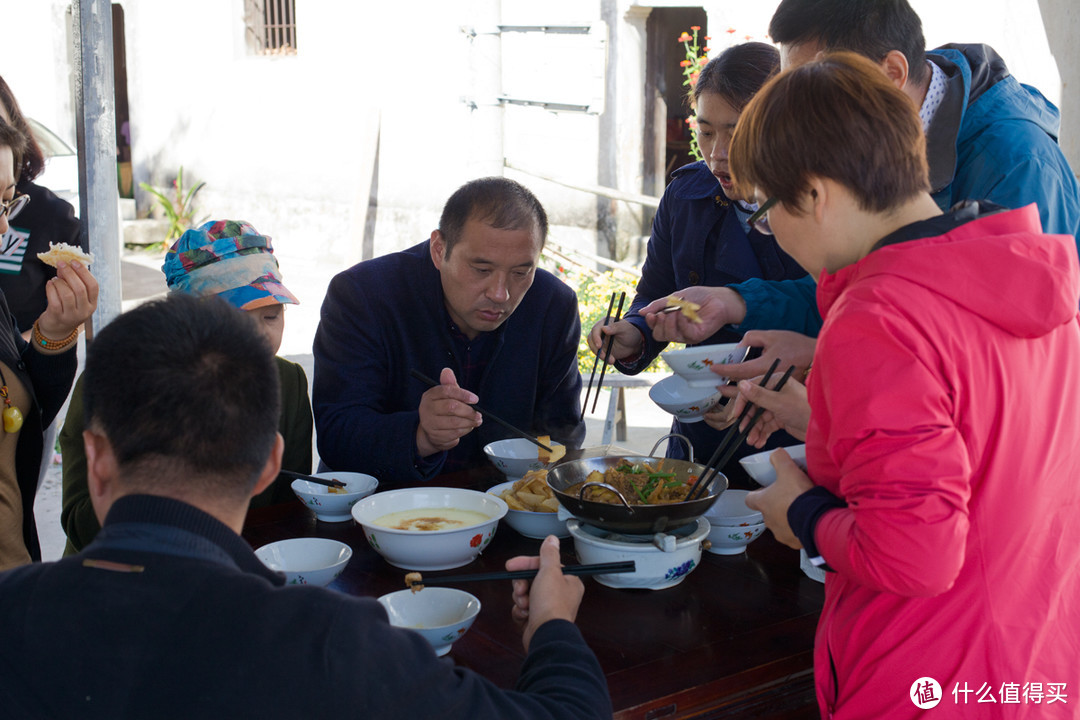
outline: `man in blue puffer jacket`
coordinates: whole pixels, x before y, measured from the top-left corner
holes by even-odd
[[[985,199],[1011,209],[1036,203],[1046,233],[1080,234],[1080,186],[1057,142],[1060,111],[1035,88],[1017,82],[1001,58],[990,46],[950,44],[926,53],[920,19],[905,0],[783,0],[773,15],[768,33],[780,46],[784,68],[811,61],[822,51],[850,50],[872,59],[918,107],[926,136],[933,199],[944,210],[965,199]],[[720,288],[701,288],[681,295],[703,305],[701,326],[680,322],[678,314],[659,317],[662,337],[696,343],[698,334],[710,335],[725,324],[741,331],[783,329],[815,336],[822,325],[815,298],[816,279],[808,276],[797,280],[769,281],[754,279]],[[800,354],[792,345],[772,347],[767,340],[764,354],[744,376],[751,377],[778,355],[795,362]]]

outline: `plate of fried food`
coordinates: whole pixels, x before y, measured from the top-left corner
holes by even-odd
[[[552,534],[561,537],[570,537],[565,520],[559,520],[558,513],[559,503],[547,482],[547,470],[535,470],[527,472],[520,480],[505,482],[490,488],[486,491],[503,499],[510,509],[503,518],[512,528],[525,537],[540,539]]]

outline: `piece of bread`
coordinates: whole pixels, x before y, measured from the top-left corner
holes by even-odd
[[[46,264],[55,268],[60,261],[69,263],[76,259],[85,266],[88,266],[94,262],[94,258],[91,254],[84,252],[81,248],[64,243],[49,243],[49,251],[37,254],[37,258]]]
[[[673,295],[667,298],[667,308],[678,307],[680,312],[691,321],[695,323],[700,323],[702,322],[697,312],[702,307],[698,304]]]

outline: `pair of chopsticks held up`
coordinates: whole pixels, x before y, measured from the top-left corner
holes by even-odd
[[[695,485],[687,496],[685,501],[692,501],[708,496],[711,484],[720,471],[732,458],[766,410],[747,402],[734,424],[729,429],[706,464],[705,469]],[[791,364],[772,390],[777,392],[781,390],[794,372],[796,367]],[[769,380],[778,367],[780,359],[776,358],[758,385],[767,388]],[[753,408],[754,413],[744,430],[738,429]]]
[[[609,357],[615,340],[614,334],[608,337],[606,348],[604,346],[603,338],[601,334],[601,352],[597,353],[591,373],[585,398],[582,404],[581,419],[584,417],[596,372],[597,366],[602,357]],[[612,322],[617,323],[620,319],[626,296],[625,292],[620,292],[618,308],[613,321],[611,315],[616,293],[612,292],[604,322],[604,328]],[[596,393],[593,397],[593,404],[592,411],[595,412],[607,365],[606,360],[601,370],[600,378],[596,388]]]

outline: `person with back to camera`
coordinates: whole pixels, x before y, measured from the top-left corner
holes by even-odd
[[[82,262],[58,262],[56,277],[45,283],[46,306],[32,325],[29,344],[22,335],[0,291],[0,410],[3,416],[3,428],[0,432],[0,569],[41,560],[41,554],[33,508],[42,461],[44,430],[56,416],[68,394],[77,368],[76,348],[81,326],[92,314],[97,305],[98,284]],[[23,135],[6,122],[0,121],[0,235],[8,230],[8,215],[12,208],[24,202],[16,192],[18,173],[22,166]]]
[[[162,268],[170,292],[219,297],[254,318],[275,353],[280,349],[284,329],[285,305],[300,303],[284,285],[269,236],[264,236],[245,221],[213,220],[184,232],[168,251]],[[83,380],[80,376],[75,386],[60,437],[63,461],[63,486],[61,520],[67,539],[64,555],[71,555],[83,549],[101,529],[92,504],[86,478],[86,457],[83,446]],[[275,355],[281,398],[280,433],[284,439],[283,469],[306,474],[311,471],[313,423],[305,372],[299,364]],[[267,489],[251,499],[251,508],[295,500],[290,478],[283,475]]]
[[[80,555],[0,574],[0,705],[9,717],[108,718],[362,717],[367,718],[525,718],[575,720],[612,717],[603,671],[573,622],[584,590],[581,579],[561,573],[557,538],[549,537],[541,545],[539,557],[515,557],[506,563],[509,570],[540,569],[532,584],[515,580],[513,616],[524,623],[526,655],[516,689],[504,690],[471,671],[445,662],[419,634],[391,626],[379,601],[307,585],[285,586],[284,576],[265,568],[239,534],[250,500],[277,478],[284,443],[276,430],[279,420],[278,372],[270,346],[252,320],[221,299],[175,294],[126,312],[100,331],[90,349],[84,377],[88,484],[103,529]]]
[[[575,292],[537,265],[549,229],[546,214],[538,199],[523,185],[500,176],[466,182],[448,199],[431,239],[404,251],[364,261],[331,279],[314,342],[313,406],[320,459],[332,470],[365,472],[378,478],[382,487],[405,481],[426,481],[445,473],[489,466],[483,445],[509,436],[499,424],[487,422],[469,405],[477,403],[508,423],[534,435],[547,435],[573,449],[580,446],[586,430],[580,416],[581,379],[576,365],[580,323]],[[440,383],[433,388],[411,375],[414,370]]]
[[[768,33],[779,45],[784,68],[810,61],[821,51],[849,50],[869,58],[908,97],[918,111],[926,138],[932,196],[942,211],[965,199],[985,199],[1011,209],[1036,203],[1044,231],[1072,235],[1080,244],[1080,184],[1057,142],[1061,113],[1036,88],[1019,83],[993,48],[983,44],[948,44],[927,52],[920,19],[906,0],[782,0],[773,14]],[[698,342],[700,337],[727,325],[746,332],[744,343],[764,348],[760,357],[741,366],[725,366],[725,374],[740,380],[760,376],[775,358],[781,358],[783,368],[792,363],[805,370],[813,358],[814,339],[822,322],[816,308],[814,277],[776,282],[755,278],[721,287],[696,288],[686,297],[702,305],[702,325],[693,325],[671,315],[650,316],[663,306],[657,303],[643,311],[655,324],[653,335],[668,340]],[[967,272],[957,267],[958,279]]]
[[[772,454],[776,483],[750,494],[746,503],[759,511],[778,540],[805,551],[826,572],[825,598],[815,642],[815,685],[823,718],[917,718],[934,701],[944,718],[1022,718],[1072,717],[1071,696],[1057,706],[1042,699],[1078,688],[1077,640],[1080,636],[1080,522],[1080,456],[1073,441],[1080,430],[1080,268],[1073,236],[1044,234],[1035,204],[1011,211],[983,201],[966,201],[943,213],[931,195],[924,137],[913,105],[870,61],[854,53],[837,53],[786,72],[765,87],[744,112],[732,142],[731,167],[738,184],[771,205],[760,221],[818,281],[819,308],[824,319],[808,389],[807,476],[782,449]]]
[[[715,286],[757,278],[780,280],[805,276],[805,271],[777,246],[775,240],[747,226],[747,219],[756,207],[735,195],[728,166],[728,144],[741,111],[765,81],[779,69],[780,57],[776,49],[764,43],[752,42],[733,46],[708,62],[692,89],[699,142],[704,159],[676,170],[664,194],[653,223],[647,257],[631,308],[624,319],[605,328],[602,320],[593,327],[587,340],[595,353],[610,336],[615,338],[611,355],[616,367],[625,374],[636,374],[650,365],[668,343],[654,336],[640,310],[654,301],[698,285]],[[710,457],[723,436],[704,423],[686,424],[675,418],[671,430],[689,438],[699,461]],[[696,340],[695,344],[731,343],[741,340],[742,333],[728,328],[721,328]],[[733,481],[746,478],[736,458],[724,470]],[[668,456],[687,459],[686,448],[675,440],[668,445]]]

